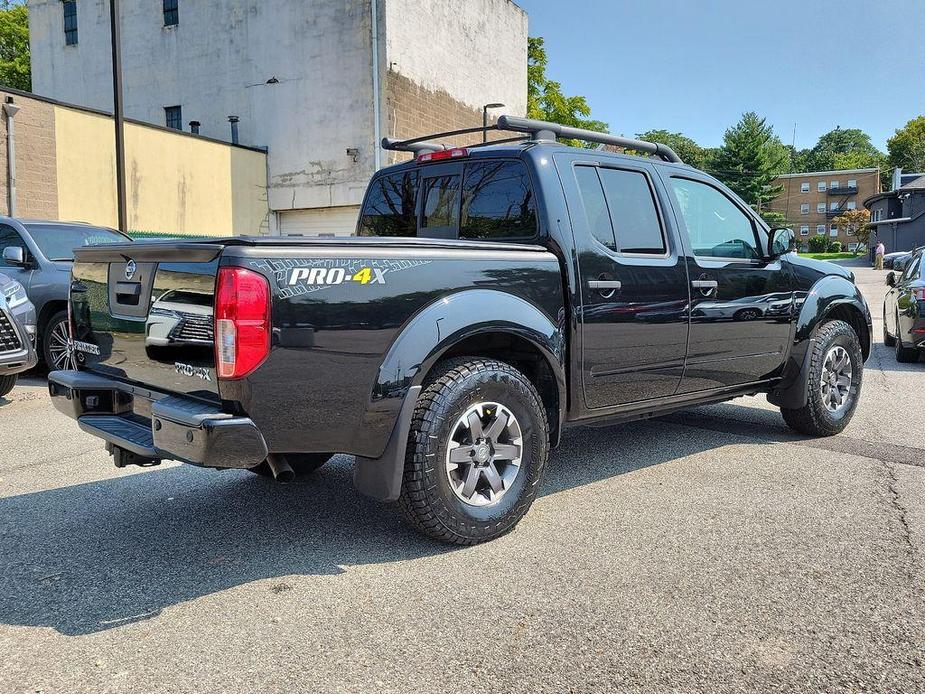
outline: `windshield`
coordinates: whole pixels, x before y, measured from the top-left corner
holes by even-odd
[[[72,261],[74,257],[73,250],[78,247],[101,244],[109,244],[131,242],[130,238],[112,230],[97,227],[44,224],[25,224],[27,229],[43,254],[51,261]]]

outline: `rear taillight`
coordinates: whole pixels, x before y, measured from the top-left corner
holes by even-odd
[[[237,379],[248,375],[266,359],[270,350],[270,291],[268,282],[262,274],[242,268],[222,267],[218,272],[215,302],[215,340],[216,368],[219,377],[223,379]]]
[[[925,301],[925,287],[919,287],[917,288],[913,288],[912,292],[915,300],[920,301]]]
[[[452,149],[429,152],[422,154],[417,157],[417,162],[422,163],[465,157],[469,155],[468,149],[464,148],[452,148]]]

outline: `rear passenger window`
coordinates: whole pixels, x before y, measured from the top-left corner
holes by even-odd
[[[422,228],[451,228],[455,230],[458,222],[459,206],[459,175],[443,175],[424,179],[424,206],[422,224]]]
[[[490,239],[533,238],[537,232],[537,216],[533,191],[526,168],[521,162],[507,161],[487,161],[468,164],[465,169],[459,237],[466,239]]]
[[[418,175],[415,170],[402,173],[382,176],[372,182],[360,220],[359,236],[369,236],[412,237],[416,235],[416,199]]]
[[[602,244],[612,250],[616,250],[616,245],[605,198],[596,168],[591,166],[578,166],[574,170],[585,213],[587,222],[591,235]]]
[[[654,254],[663,255],[666,251],[666,246],[652,190],[644,173],[633,171],[600,168],[599,172],[609,210],[618,252],[630,254]]]

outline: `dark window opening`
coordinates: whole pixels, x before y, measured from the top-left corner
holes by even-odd
[[[182,117],[182,111],[181,106],[173,106],[165,107],[165,115],[166,127],[178,130],[183,130]]]
[[[457,174],[448,174],[425,179],[423,195],[424,204],[422,224],[422,228],[451,230],[455,232],[458,224],[460,192],[459,188],[460,178]]]
[[[163,4],[164,26],[174,26],[178,25],[178,4],[179,0],[163,0]]]
[[[603,245],[612,250],[616,250],[616,244],[603,191],[596,168],[591,166],[580,166],[575,168],[575,174],[589,230],[592,236]]]
[[[664,254],[667,250],[652,190],[645,175],[639,172],[602,168],[599,172],[609,210],[618,252],[632,254]]]
[[[76,0],[64,0],[63,5],[64,30],[66,45],[77,45],[78,41],[78,31],[77,4]]]
[[[533,238],[537,232],[537,217],[533,191],[526,168],[521,162],[503,161],[490,161],[468,164],[465,169],[459,237],[466,239],[494,239]]]
[[[402,173],[382,176],[372,181],[360,219],[359,236],[410,237],[416,236],[416,219],[418,174],[414,170]]]

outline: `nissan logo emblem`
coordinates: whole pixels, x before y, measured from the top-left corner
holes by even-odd
[[[129,260],[125,268],[125,276],[126,280],[132,280],[136,272],[137,268],[136,264],[134,260]]]

